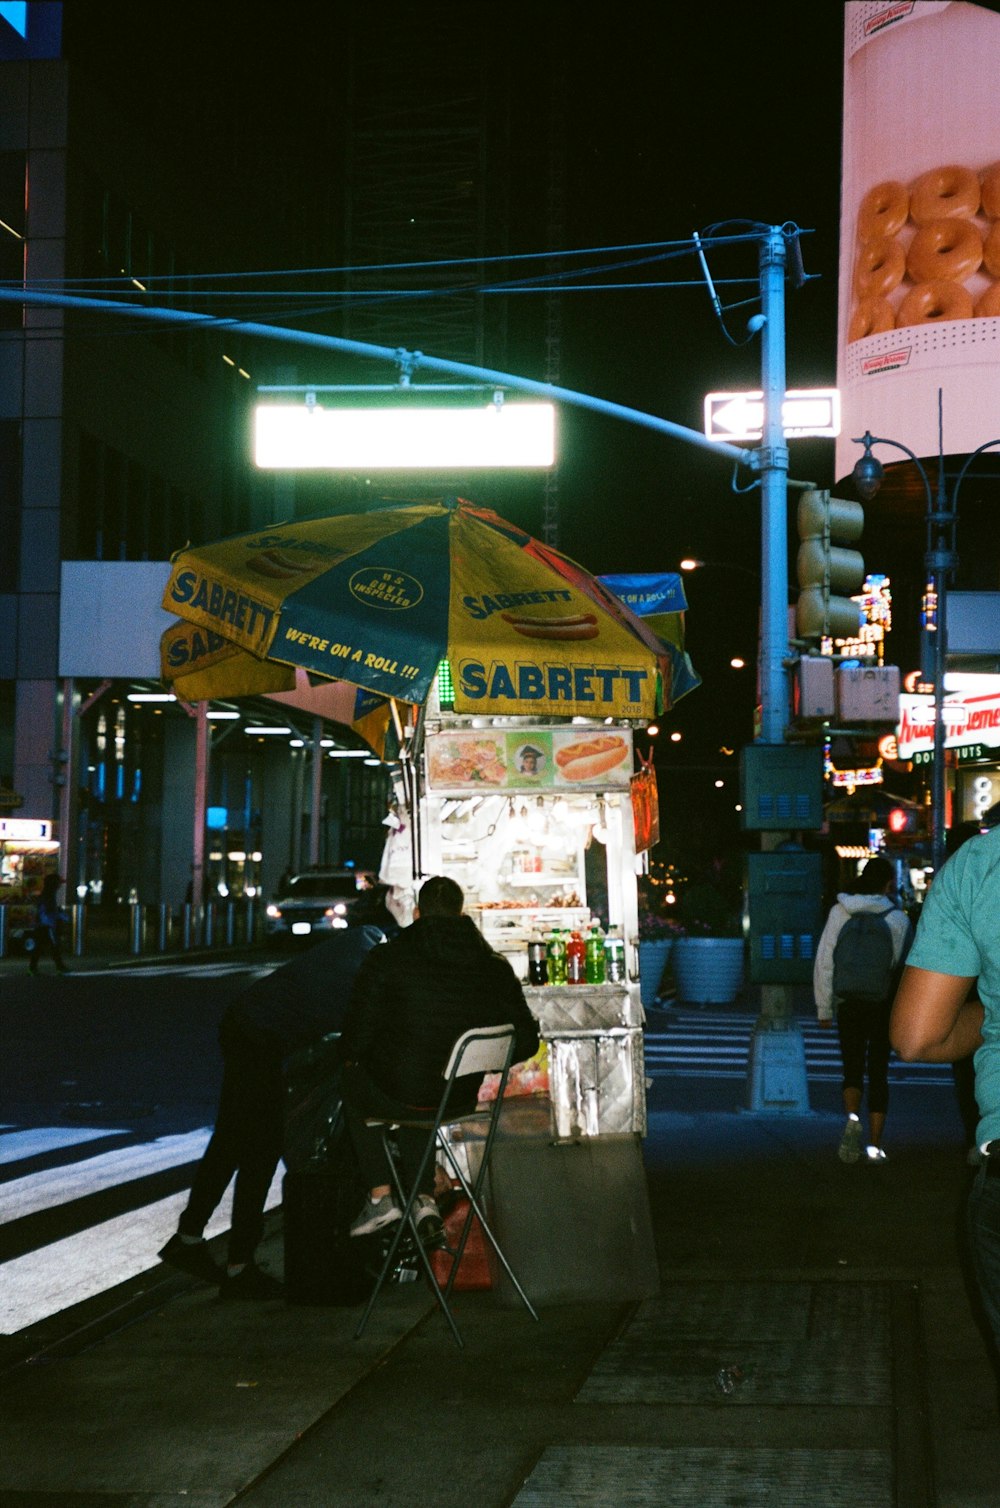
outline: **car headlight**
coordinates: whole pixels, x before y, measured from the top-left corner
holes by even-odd
[[[337,902],[334,906],[327,908],[326,915],[333,917],[341,917],[346,915],[347,911],[347,905],[343,902]]]
[[[272,919],[280,919],[282,915],[281,908],[274,904],[268,904],[266,908],[266,915]]]

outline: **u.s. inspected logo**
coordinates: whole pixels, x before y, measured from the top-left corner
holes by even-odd
[[[354,597],[367,605],[392,610],[408,609],[418,605],[424,594],[423,587],[416,579],[404,572],[375,567],[365,567],[353,573],[349,580],[349,590]]]

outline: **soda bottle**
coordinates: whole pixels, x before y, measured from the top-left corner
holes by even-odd
[[[549,936],[546,948],[548,983],[552,985],[565,985],[567,981],[567,950],[564,932],[556,927]]]
[[[528,976],[530,985],[535,986],[545,985],[548,979],[547,960],[547,951],[545,943],[541,938],[536,936],[530,939],[528,947]]]
[[[605,978],[607,983],[625,983],[625,952],[624,941],[617,927],[611,927],[604,940],[605,962]]]
[[[592,926],[586,940],[585,971],[586,984],[604,984],[606,977],[606,969],[604,939],[599,924],[595,922]]]
[[[586,983],[586,948],[582,934],[578,931],[573,931],[566,946],[568,983],[572,985]]]

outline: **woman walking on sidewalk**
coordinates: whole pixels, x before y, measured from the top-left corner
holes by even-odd
[[[851,891],[840,893],[829,914],[817,948],[813,985],[819,1023],[828,1027],[836,1014],[843,1069],[842,1092],[846,1121],[837,1152],[842,1162],[857,1163],[862,1151],[861,1107],[867,1068],[869,1137],[866,1149],[869,1162],[885,1161],[882,1139],[888,1105],[889,1019],[894,994],[913,935],[910,920],[894,903],[895,871],[890,861],[877,856],[866,863]]]

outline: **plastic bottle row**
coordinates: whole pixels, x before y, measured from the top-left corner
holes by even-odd
[[[594,985],[625,982],[625,955],[624,942],[619,929],[612,926],[606,936],[596,921],[586,934],[578,930],[555,927],[546,938],[537,935],[528,943],[528,977],[530,985]]]

